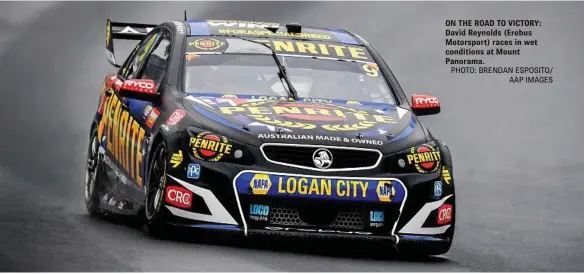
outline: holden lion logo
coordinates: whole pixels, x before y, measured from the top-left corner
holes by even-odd
[[[315,151],[313,155],[313,161],[316,167],[323,169],[327,169],[328,168],[332,165],[332,161],[333,159],[332,154],[329,150],[322,148],[320,148]]]

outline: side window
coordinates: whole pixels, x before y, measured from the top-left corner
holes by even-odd
[[[155,44],[158,39],[160,34],[160,30],[151,33],[140,43],[139,43],[130,55],[120,70],[120,74],[126,79],[132,79],[136,78],[136,76],[147,54],[151,48],[153,44]]]
[[[164,33],[158,43],[154,47],[150,55],[145,57],[143,61],[145,62],[141,72],[136,78],[141,79],[152,79],[156,83],[156,87],[159,87],[163,80],[166,73],[171,51],[171,45],[170,34]]]

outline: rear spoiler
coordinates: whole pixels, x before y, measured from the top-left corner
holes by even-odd
[[[113,41],[114,39],[129,40],[142,40],[151,30],[157,26],[157,25],[135,23],[113,22],[107,19],[106,24],[106,58],[110,64],[111,64],[115,67],[121,67],[117,63],[115,58]]]

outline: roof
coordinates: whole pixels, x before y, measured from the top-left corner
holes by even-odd
[[[187,21],[191,29],[190,36],[196,36],[221,35],[228,36],[240,36],[264,38],[297,39],[313,41],[318,41],[356,45],[362,45],[355,37],[348,32],[339,29],[304,27],[304,25],[299,33],[288,32],[286,26],[278,23],[268,22],[243,21],[227,20],[206,20],[204,21]]]

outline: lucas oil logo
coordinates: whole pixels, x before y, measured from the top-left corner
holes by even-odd
[[[210,161],[218,161],[222,159],[226,155],[231,155],[232,146],[227,138],[223,136],[218,136],[213,134],[209,132],[202,132],[195,137],[191,137],[190,140],[189,145],[192,149],[194,157],[201,160]]]
[[[273,184],[271,182],[268,174],[256,174],[252,179],[250,182],[250,186],[252,190],[252,193],[256,195],[266,195]]]
[[[418,172],[423,173],[429,173],[437,171],[439,167],[439,163],[441,159],[441,156],[440,152],[435,150],[435,148],[429,145],[419,145],[421,146],[411,148],[410,153],[407,157],[408,164],[412,165],[413,164]]]
[[[385,202],[390,202],[395,198],[396,192],[395,188],[392,183],[393,182],[387,181],[379,181],[376,190],[376,192],[378,196],[380,201]]]

